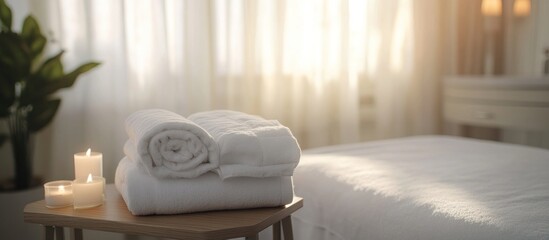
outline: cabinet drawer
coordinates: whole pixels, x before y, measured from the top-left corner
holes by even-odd
[[[474,101],[496,102],[496,101],[509,103],[517,105],[542,105],[549,106],[549,90],[543,89],[526,90],[522,89],[515,90],[509,89],[455,89],[449,88],[445,90],[445,97],[450,98],[460,99]]]
[[[478,104],[470,103],[454,102],[446,101],[444,108],[444,115],[446,119],[457,123],[484,126],[493,127],[518,128],[528,130],[549,130],[549,107],[543,107],[509,106],[500,105]]]

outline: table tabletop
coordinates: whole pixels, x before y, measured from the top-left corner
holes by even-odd
[[[95,208],[83,209],[74,209],[70,207],[51,209],[46,207],[44,200],[28,203],[24,209],[24,222],[35,223],[47,226],[56,226],[124,233],[136,235],[142,235],[180,239],[223,239],[253,235],[288,216],[303,206],[303,199],[295,196],[291,203],[280,207],[261,208],[204,212],[174,215],[163,215],[135,216],[130,213],[122,197],[111,183],[106,189],[106,198],[104,204]]]

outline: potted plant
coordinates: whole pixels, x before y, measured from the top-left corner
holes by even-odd
[[[86,63],[69,72],[65,72],[61,59],[63,54],[62,50],[57,54],[44,60],[42,54],[48,41],[41,32],[38,22],[30,15],[26,17],[20,32],[15,32],[12,28],[12,11],[6,4],[4,0],[0,0],[0,119],[7,122],[8,131],[0,134],[0,147],[5,143],[10,142],[14,160],[14,180],[11,189],[17,190],[26,189],[41,182],[33,183],[32,163],[33,151],[33,134],[41,130],[52,121],[61,103],[61,99],[55,95],[58,90],[71,87],[80,75],[91,70],[100,64],[93,62]]]

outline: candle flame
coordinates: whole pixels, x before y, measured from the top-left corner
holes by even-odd
[[[58,188],[58,189],[60,193],[64,193],[65,191],[65,187],[62,185],[61,184]]]
[[[85,182],[90,183],[93,181],[91,173],[88,175],[87,181]]]
[[[86,156],[89,157],[90,157],[91,153],[91,148],[87,148],[89,149],[86,151]]]

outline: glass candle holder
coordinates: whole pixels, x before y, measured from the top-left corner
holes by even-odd
[[[105,178],[98,176],[91,176],[91,173],[86,180],[80,180],[78,179],[74,180],[72,185],[73,189],[73,196],[74,198],[73,205],[75,209],[82,209],[95,207],[103,204],[104,198]]]
[[[61,180],[57,181],[54,181],[44,184],[44,189],[45,201],[47,208],[57,208],[69,206],[73,204],[73,195],[72,182],[65,180]]]

